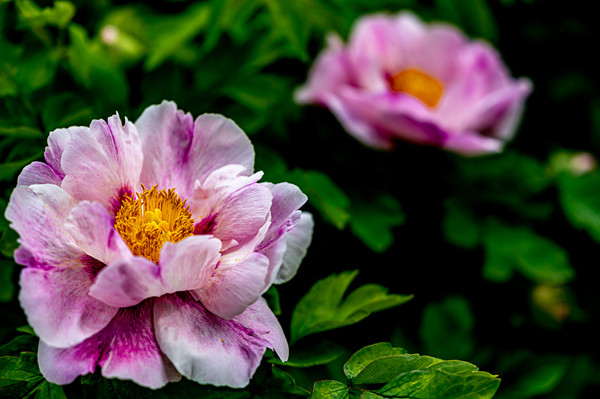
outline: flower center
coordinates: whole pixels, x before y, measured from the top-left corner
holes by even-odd
[[[442,95],[443,91],[443,87],[441,82],[421,70],[409,68],[401,71],[391,77],[389,82],[390,86],[393,91],[402,92],[412,95],[417,98],[430,107],[435,107]]]
[[[134,255],[142,256],[156,263],[159,261],[161,247],[166,241],[177,242],[189,236],[193,235],[194,223],[189,210],[189,205],[172,189],[164,189],[159,191],[155,185],[149,191],[142,185],[143,190],[141,194],[137,193],[132,197],[127,196],[122,200],[122,204],[116,216],[114,226]]]

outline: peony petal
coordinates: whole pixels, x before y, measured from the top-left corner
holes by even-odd
[[[450,137],[444,144],[443,147],[447,150],[455,152],[465,156],[476,156],[485,154],[501,152],[505,142],[496,138],[482,136],[477,132],[464,132],[459,135]]]
[[[189,184],[188,177],[185,172],[186,166],[189,161],[189,154],[194,132],[194,122],[191,114],[178,110],[174,102],[164,101],[159,105],[148,106],[135,123],[142,145],[144,156],[143,165],[140,180],[147,188],[157,184],[162,188],[168,188],[177,187],[179,192],[185,186]]]
[[[18,185],[23,185],[27,186],[35,184],[51,184],[60,186],[62,179],[56,172],[55,170],[46,163],[35,161],[25,167],[18,177]]]
[[[126,120],[125,125],[121,125],[120,118],[116,115],[109,118],[107,122],[100,120],[94,120],[91,124],[90,129],[80,131],[76,140],[69,141],[62,155],[61,165],[66,175],[61,186],[77,200],[84,200],[97,201],[114,213],[119,209],[123,195],[131,195],[137,188],[143,160],[141,145],[135,126]]]
[[[258,253],[251,253],[247,256],[247,251],[237,251],[224,256],[207,285],[191,293],[212,312],[221,317],[229,319],[242,313],[248,306],[256,301],[262,293],[269,265],[268,257]]]
[[[285,236],[287,249],[283,257],[282,265],[277,274],[274,281],[277,285],[289,281],[296,274],[301,262],[306,255],[307,249],[311,242],[314,225],[314,222],[311,214],[307,212],[302,212],[300,220],[293,229],[288,232]]]
[[[267,347],[274,349],[283,360],[287,360],[288,352],[288,345],[279,323],[262,298],[247,308],[245,312],[231,320],[223,319],[209,312],[206,308],[186,294],[163,296],[156,301],[154,312],[156,335],[160,347],[181,374],[199,383],[221,386],[242,387],[246,386],[258,366]]]
[[[11,222],[11,226],[20,236],[19,241],[29,254],[29,256],[20,258],[24,260],[27,259],[29,263],[22,265],[47,268],[67,266],[71,261],[78,260],[83,254],[76,246],[64,226],[64,222],[68,214],[75,203],[69,194],[56,185],[44,184],[45,185],[17,186],[13,192],[5,213],[6,219]]]
[[[21,289],[19,297],[21,305],[25,311],[29,323],[40,338],[50,345],[63,348],[77,344],[95,334],[107,325],[118,310],[99,301],[89,296],[88,291],[97,271],[103,265],[94,260],[84,257],[78,262],[70,260],[60,268],[45,270],[38,268],[29,267],[22,270],[20,279]]]
[[[121,237],[114,228],[114,218],[100,203],[96,202],[82,201],[72,210],[65,225],[79,248],[81,248],[85,253],[102,262],[108,264],[122,258],[127,258],[132,256],[130,251]]]
[[[126,307],[133,306],[150,297],[157,297],[167,293],[197,289],[205,285],[215,268],[220,257],[219,251],[221,247],[220,241],[209,236],[191,236],[176,244],[168,242],[163,245],[159,266],[144,257],[132,257],[128,259],[122,259],[110,264],[101,271],[90,290],[90,295],[110,305],[118,307]]]
[[[69,384],[78,376],[94,372],[97,366],[101,367],[103,376],[110,378],[114,377],[132,380],[138,384],[152,388],[160,388],[170,381],[176,381],[180,379],[180,375],[159,348],[154,333],[152,314],[153,310],[153,301],[151,300],[134,307],[120,310],[106,328],[83,342],[70,348],[62,349],[52,347],[43,341],[40,342],[38,357],[40,369],[45,378],[51,382],[59,384]]]

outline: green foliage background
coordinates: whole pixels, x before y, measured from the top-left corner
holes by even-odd
[[[145,107],[168,98],[195,116],[211,111],[229,116],[249,134],[257,152],[256,169],[265,171],[265,181],[296,183],[307,195],[316,223],[312,246],[295,280],[266,295],[292,344],[290,362],[282,365],[270,353],[246,390],[216,389],[186,381],[152,392],[128,382],[104,379],[96,373],[63,388],[47,383],[36,370],[35,349],[37,342],[17,301],[19,266],[12,261],[17,236],[0,217],[0,305],[2,309],[0,331],[0,397],[174,397],[193,394],[199,397],[307,397],[315,386],[314,396],[391,397],[402,389],[397,379],[365,380],[366,386],[356,386],[346,362],[352,353],[380,341],[430,356],[426,367],[443,359],[465,360],[503,378],[497,398],[588,398],[600,395],[599,299],[595,274],[600,233],[600,171],[579,171],[582,151],[597,157],[600,151],[600,118],[599,61],[593,57],[598,37],[592,2],[572,4],[556,0],[284,0],[213,0],[201,2],[165,1],[161,2],[0,0],[0,209],[4,209],[21,168],[42,156],[49,130],[84,124],[116,113],[135,121]],[[527,76],[535,83],[518,135],[503,154],[467,160],[435,149],[401,144],[396,152],[382,153],[363,147],[345,132],[326,109],[296,106],[292,99],[293,90],[302,83],[328,32],[334,31],[346,38],[354,20],[364,13],[396,11],[409,9],[427,20],[444,20],[496,46],[515,77]],[[393,345],[378,344],[371,360],[380,365],[378,356],[394,358],[385,367],[407,367],[407,354]],[[441,369],[455,366],[453,378],[463,378],[470,366],[442,363]],[[435,383],[426,383],[423,395],[443,392]],[[497,380],[486,374],[487,383],[495,390]],[[313,304],[324,306],[320,314],[312,314]],[[436,368],[425,372],[428,377],[443,373]]]

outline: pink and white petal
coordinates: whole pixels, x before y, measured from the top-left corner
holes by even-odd
[[[201,236],[191,236],[177,243],[167,242],[164,244],[161,250],[159,266],[161,278],[165,288],[163,293],[172,293],[180,291],[185,291],[197,289],[206,285],[214,271],[220,258],[221,241],[210,236],[203,235]]]
[[[28,186],[36,184],[51,184],[60,186],[62,179],[56,172],[55,170],[46,163],[35,161],[25,167],[18,177],[18,185],[23,185]]]
[[[44,155],[45,159],[48,164],[56,173],[62,181],[65,175],[65,173],[62,168],[61,163],[62,157],[64,150],[71,139],[85,133],[90,131],[88,127],[74,127],[57,129],[51,132],[48,137],[48,145],[45,150]]]
[[[243,131],[231,120],[221,115],[215,114],[204,114],[196,119],[194,125],[194,135],[190,149],[184,165],[186,181],[190,183],[189,187],[181,187],[183,196],[187,198],[191,196],[194,182],[199,179],[201,183],[214,171],[224,166],[234,164],[243,166],[251,174],[254,167],[254,150],[250,141]]]
[[[443,145],[444,149],[466,156],[476,156],[501,152],[505,142],[496,138],[483,136],[477,132],[472,131],[468,131],[449,137],[448,139]]]
[[[163,293],[164,287],[160,275],[160,271],[157,265],[144,257],[135,256],[128,259],[120,259],[108,265],[100,271],[89,291],[90,296],[109,305],[121,308],[130,307],[138,304],[148,298],[159,296]]]
[[[46,270],[40,268],[28,267],[22,270],[20,278],[21,289],[19,297],[20,302],[27,316],[29,323],[40,338],[47,343],[55,347],[65,348],[78,344],[96,333],[105,327],[116,313],[118,309],[105,304],[88,295],[88,291],[97,270],[101,265],[97,265],[97,260],[90,262],[81,261],[77,262],[73,261],[67,267],[57,268]]]
[[[269,261],[267,257],[259,253],[244,253],[234,252],[223,257],[211,279],[207,285],[198,290],[190,291],[195,298],[200,301],[213,313],[223,318],[230,319],[242,313],[248,306],[256,301],[262,293],[269,265]]]
[[[228,165],[214,171],[208,176],[204,182],[196,181],[193,194],[191,198],[190,209],[194,220],[198,221],[197,225],[204,231],[209,221],[212,222],[214,217],[225,202],[229,199],[230,195],[239,190],[258,181],[263,176],[263,172],[258,172],[248,176],[245,166],[239,165]]]
[[[206,308],[186,294],[162,296],[156,301],[154,312],[156,335],[160,347],[181,374],[199,383],[240,388],[246,386],[258,366],[267,347],[274,349],[284,361],[288,357],[288,345],[279,323],[262,298],[247,308],[245,312],[231,320],[221,318],[209,312]]]
[[[170,242],[165,243],[161,251],[159,266],[144,257],[132,257],[128,259],[120,259],[106,266],[98,275],[90,290],[90,295],[110,305],[123,308],[136,305],[146,299],[160,296],[164,294],[197,289],[203,286],[207,283],[219,260],[221,244],[219,240],[209,236],[191,236],[175,244]]]
[[[129,379],[141,385],[154,389],[162,387],[170,381],[176,381],[180,379],[180,375],[159,348],[154,333],[152,312],[154,306],[153,301],[147,301],[135,307],[119,310],[109,325],[101,331],[78,345],[64,349],[54,348],[41,340],[38,353],[38,359],[41,371],[45,378],[51,382],[59,384],[67,384],[73,381],[77,376],[94,372],[97,366],[101,367],[103,376],[110,378]]]
[[[97,202],[82,201],[78,205],[74,207],[69,216],[65,225],[79,248],[92,257],[106,264],[109,264],[119,259],[128,258],[132,256],[131,252],[123,240],[114,227],[114,217],[108,212],[104,206]]]
[[[97,201],[114,213],[119,209],[123,196],[132,194],[137,188],[143,161],[142,149],[138,134],[134,125],[126,120],[123,126],[119,117],[116,115],[109,118],[107,122],[100,120],[93,120],[89,130],[80,130],[76,140],[69,141],[62,155],[61,166],[66,175],[61,186],[77,200],[84,200]]]
[[[135,123],[141,141],[144,158],[140,180],[147,188],[157,184],[162,188],[177,187],[180,191],[183,185],[189,184],[185,171],[186,166],[189,161],[189,154],[194,133],[194,121],[190,114],[177,109],[175,102],[164,101],[160,104],[147,107]]]
[[[302,212],[300,220],[293,229],[289,231],[285,236],[287,250],[285,252],[283,258],[282,265],[279,270],[274,281],[277,284],[285,283],[291,279],[296,274],[301,262],[306,255],[307,249],[311,242],[314,225],[313,216],[307,212]]]
[[[28,259],[29,263],[23,266],[48,267],[58,267],[72,260],[80,258],[83,254],[76,246],[64,226],[65,219],[76,202],[65,191],[56,185],[48,184],[41,185],[18,186],[14,189],[5,213],[6,219],[11,222],[11,226],[20,236],[19,242],[27,249],[29,256],[20,259]]]

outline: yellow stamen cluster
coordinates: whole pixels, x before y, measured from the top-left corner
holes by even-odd
[[[177,242],[193,234],[194,226],[194,221],[189,210],[189,205],[172,189],[159,190],[154,186],[148,190],[142,185],[143,192],[132,197],[125,197],[115,219],[115,228],[119,233],[134,255],[143,256],[157,264],[162,246],[166,241]]]
[[[442,96],[443,90],[442,84],[437,80],[421,70],[415,69],[404,69],[390,78],[390,85],[392,90],[405,93],[410,94],[419,99],[429,107],[435,107]]]

